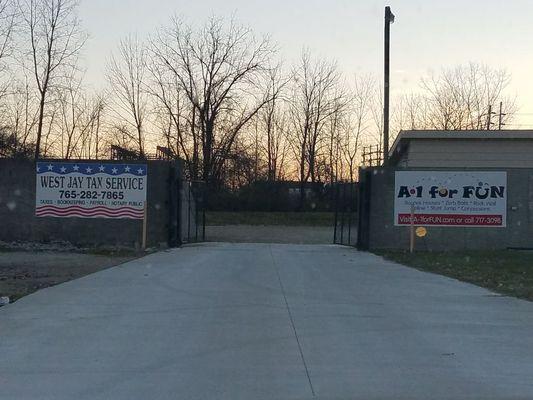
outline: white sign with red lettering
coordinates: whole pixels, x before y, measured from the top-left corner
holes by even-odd
[[[411,225],[411,214],[414,209],[414,225],[460,226],[479,227],[506,227],[507,195],[507,172],[470,171],[396,171],[395,179],[394,224],[398,226]]]

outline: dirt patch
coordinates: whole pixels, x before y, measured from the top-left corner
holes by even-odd
[[[15,249],[2,249],[0,253],[0,296],[9,296],[10,301],[14,301],[37,290],[77,278],[126,262],[136,257],[134,253],[128,254],[121,252],[114,254],[88,254],[63,250],[59,251],[22,251]]]

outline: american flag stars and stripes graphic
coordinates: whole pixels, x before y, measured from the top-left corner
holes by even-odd
[[[36,217],[43,217],[122,218],[143,219],[145,212],[147,169],[147,164],[129,164],[86,162],[70,162],[38,161],[36,165],[37,184],[36,193]]]
[[[37,174],[40,174],[52,172],[62,175],[73,173],[78,173],[86,175],[93,175],[101,173],[113,175],[131,174],[137,176],[147,176],[147,167],[143,164],[114,164],[104,163],[100,164],[90,163],[68,163],[46,162],[38,162],[36,169]]]
[[[64,207],[52,206],[36,206],[36,217],[43,217],[49,216],[54,217],[71,217],[94,218],[98,217],[107,218],[119,218],[142,219],[144,216],[144,210],[131,207],[122,207],[111,209],[107,207],[102,207],[100,206],[87,208],[87,207],[72,206]]]

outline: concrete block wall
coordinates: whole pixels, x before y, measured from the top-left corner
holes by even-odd
[[[533,248],[533,169],[493,169],[499,171],[506,171],[508,180],[507,209],[507,226],[503,228],[477,227],[443,227],[427,226],[428,235],[424,238],[416,238],[416,248],[422,250],[436,251],[443,250],[485,250],[504,249],[512,247],[519,248]],[[394,226],[394,186],[395,168],[376,168],[371,171],[370,205],[369,220],[369,239],[368,243],[370,249],[403,249],[408,250],[410,228]],[[479,168],[484,171],[491,170],[487,168]]]
[[[83,218],[69,218],[35,217],[35,165],[33,161],[25,160],[0,159],[0,241],[18,241],[46,242],[57,241],[66,241],[79,246],[121,246],[134,247],[140,245],[142,232],[142,221],[125,219]],[[171,168],[176,168],[176,164],[163,161],[137,162],[148,164],[147,211],[148,220],[147,233],[147,241],[149,246],[167,245],[169,238],[169,174]],[[106,163],[116,162],[105,160]]]

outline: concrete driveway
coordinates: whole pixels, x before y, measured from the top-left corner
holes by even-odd
[[[269,399],[533,399],[533,303],[497,296],[477,287],[403,267],[352,249],[328,245],[217,244],[209,243],[155,254],[87,277],[38,292],[0,310],[0,399],[16,399],[192,399]]]

